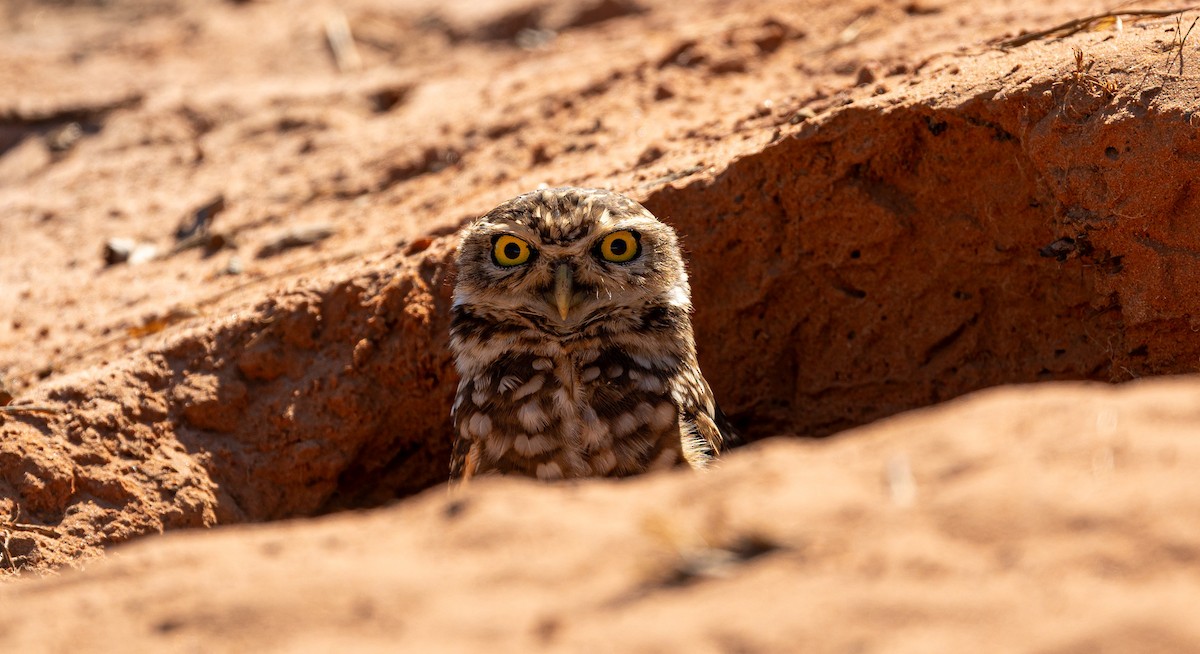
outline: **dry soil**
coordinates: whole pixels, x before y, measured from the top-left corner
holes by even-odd
[[[289,650],[882,651],[1190,652],[1200,647],[1195,611],[1200,593],[1200,267],[1200,30],[1189,32],[1200,11],[1162,2],[1123,8],[1084,1],[777,2],[628,0],[351,1],[11,0],[0,12],[0,376],[0,479],[0,644],[19,651]],[[446,346],[455,232],[465,221],[538,184],[600,186],[631,194],[680,232],[690,260],[701,363],[724,409],[752,442],[712,472],[554,485],[499,479],[448,492],[449,408],[456,381]]]

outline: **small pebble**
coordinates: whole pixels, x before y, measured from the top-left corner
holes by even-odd
[[[106,242],[104,250],[104,260],[108,266],[126,263],[132,265],[138,265],[155,259],[158,255],[158,247],[150,243],[139,243],[130,238],[116,237]]]

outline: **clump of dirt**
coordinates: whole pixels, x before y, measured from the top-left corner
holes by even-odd
[[[690,255],[701,362],[723,406],[748,436],[822,436],[999,383],[1070,379],[1114,381],[1195,370],[1196,239],[1186,217],[1200,211],[1189,173],[1200,152],[1196,81],[1162,67],[1182,45],[1181,23],[1162,17],[1001,51],[982,44],[1006,36],[1012,10],[983,1],[942,6],[852,3],[828,9],[748,2],[732,15],[720,1],[681,8],[664,3],[490,3],[479,12],[361,1],[334,13],[273,3],[115,3],[110,9],[68,4],[43,14],[12,3],[5,29],[22,37],[0,47],[8,87],[29,90],[4,106],[0,144],[0,206],[9,216],[0,279],[15,291],[0,297],[0,367],[18,400],[55,410],[0,412],[0,517],[0,528],[17,532],[0,570],[55,568],[95,556],[114,543],[166,530],[274,520],[378,505],[440,483],[446,477],[454,374],[445,346],[455,230],[466,220],[539,183],[605,186],[629,193],[680,230]],[[346,70],[330,57],[328,33],[343,20],[355,36],[361,68]],[[104,260],[103,245],[115,236],[154,246],[144,262]],[[205,215],[205,239],[183,245],[178,229],[211,206],[218,196],[223,210]],[[1023,9],[1031,24],[1072,18],[1069,5]],[[240,52],[245,69],[208,55],[222,49]]]

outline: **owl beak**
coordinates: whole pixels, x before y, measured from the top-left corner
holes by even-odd
[[[569,312],[574,294],[572,268],[567,264],[560,264],[555,271],[554,280],[554,289],[553,296],[555,305],[561,318],[565,321]]]

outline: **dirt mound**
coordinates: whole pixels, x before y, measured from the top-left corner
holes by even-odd
[[[454,373],[445,347],[455,230],[466,220],[539,183],[603,186],[631,194],[679,230],[690,257],[701,365],[732,420],[749,438],[828,435],[994,385],[1055,380],[1119,381],[1196,371],[1197,197],[1191,174],[1200,155],[1200,96],[1185,19],[1144,15],[1084,22],[1082,31],[994,48],[1020,24],[1039,29],[1086,14],[1082,4],[898,3],[791,6],[743,0],[734,13],[723,3],[497,1],[445,7],[438,3],[154,2],[10,4],[0,17],[0,84],[23,91],[0,99],[0,285],[0,371],[16,407],[0,419],[0,575],[79,565],[117,543],[163,531],[310,516],[384,504],[441,483],[447,472]],[[526,543],[537,532],[565,568],[542,580],[555,589],[584,574],[579,597],[610,597],[580,609],[630,622],[630,647],[652,632],[631,606],[716,610],[721,593],[776,592],[761,571],[714,592],[708,573],[761,565],[790,584],[819,568],[813,596],[862,582],[886,599],[840,591],[829,620],[866,603],[897,622],[946,610],[945,632],[887,644],[947,649],[964,640],[969,621],[1026,592],[1052,561],[1022,558],[1040,540],[1065,544],[1058,562],[1079,571],[1079,582],[1026,608],[1070,605],[1143,563],[1138,546],[1165,553],[1161,570],[1191,568],[1192,533],[1171,533],[1185,488],[1167,434],[1105,480],[1099,493],[1124,512],[1157,474],[1144,542],[1117,535],[1132,524],[1076,491],[1075,455],[1084,451],[1095,476],[1125,460],[1124,446],[1075,434],[1103,404],[1128,406],[1130,440],[1186,421],[1190,381],[1118,391],[1045,385],[886,424],[828,445],[774,443],[732,458],[718,475],[565,486],[483,485],[457,504],[435,495],[373,515],[147,543],[89,577],[86,592],[142,593],[156,611],[113,623],[179,645],[233,619],[190,603],[157,603],[152,594],[186,578],[208,593],[190,562],[220,560],[219,550],[299,539],[295,550],[266,544],[244,564],[264,575],[244,588],[282,588],[322,538],[367,557],[351,566],[328,562],[310,590],[341,602],[350,622],[392,633],[378,606],[413,613],[407,599],[370,599],[435,571],[457,580],[437,602],[480,591],[477,572],[498,563],[479,543]],[[718,520],[673,563],[638,563],[665,526],[635,527],[638,505]],[[897,550],[857,550],[873,578],[785,524],[755,529],[800,514],[840,542],[897,537]],[[531,598],[528,642],[585,646],[600,626],[567,626]],[[1047,511],[1013,545],[998,532],[1008,512],[971,533],[977,507],[1027,502]],[[1167,612],[1118,623],[1111,638],[1188,643]],[[694,635],[715,648],[774,647],[818,628],[808,619],[757,642],[740,629]],[[605,547],[615,577],[583,571],[581,544],[630,537],[641,542],[627,556]],[[965,505],[926,504],[925,490],[987,468]],[[1003,475],[1037,476],[1027,450],[1045,452],[1046,478],[1015,500]],[[1047,648],[1085,645],[1082,622],[1035,634]],[[953,599],[995,572],[994,594],[960,615]],[[918,578],[942,580],[907,614],[895,603]],[[888,586],[889,556],[913,557],[926,544],[940,561],[904,559],[902,579]],[[464,551],[462,568],[440,568],[418,552]],[[881,461],[878,448],[911,444],[913,455]],[[3,591],[28,603],[41,592],[23,582]],[[849,493],[841,504],[811,490],[826,482]],[[361,575],[367,599],[333,593]],[[921,500],[902,496],[910,458]],[[511,562],[506,578],[539,580],[537,571]],[[34,624],[11,638],[46,647]],[[672,591],[624,577],[632,565]],[[895,500],[911,510],[878,502],[879,474]],[[1059,452],[1052,425],[1079,441]],[[881,642],[850,628],[844,645]],[[737,616],[770,615],[749,602]],[[1118,615],[1116,598],[1096,615]],[[401,523],[430,531],[417,539]]]
[[[593,482],[552,488],[518,480],[489,480],[455,496],[439,488],[395,507],[312,520],[166,536],[118,548],[102,566],[61,578],[17,582],[0,589],[0,601],[19,610],[0,613],[0,642],[18,651],[98,651],[117,641],[128,651],[326,651],[350,646],[368,651],[529,651],[534,649],[644,651],[792,651],[902,651],[1183,652],[1200,637],[1193,617],[1198,579],[1200,438],[1194,406],[1200,384],[1189,379],[1147,381],[1120,387],[1058,384],[1000,389],[821,441],[773,439],[740,452],[710,474],[657,474],[620,483]]]

